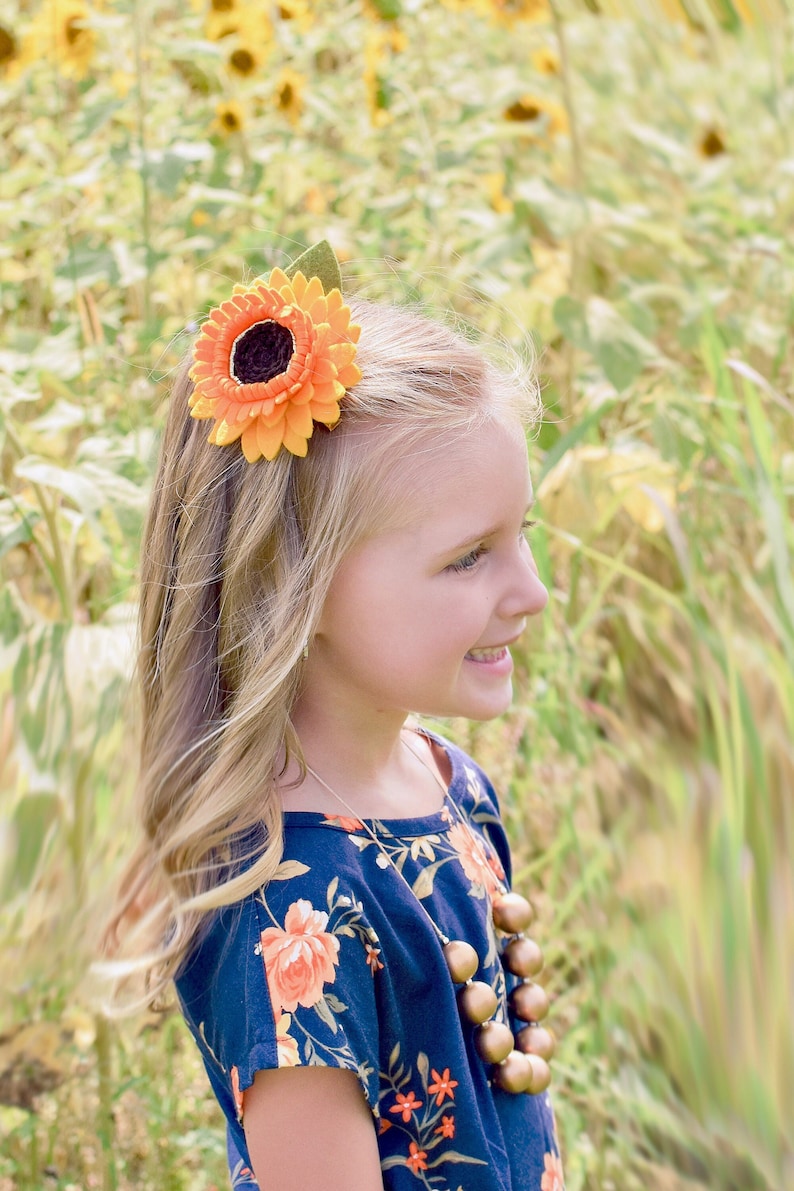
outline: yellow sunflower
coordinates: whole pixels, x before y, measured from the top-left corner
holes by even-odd
[[[294,20],[304,31],[311,26],[313,20],[311,6],[307,0],[277,0],[276,9],[280,20]]]
[[[243,13],[239,0],[210,0],[205,17],[205,37],[211,41],[217,41],[236,32],[243,17]]]
[[[560,61],[556,52],[549,47],[540,47],[532,52],[531,58],[532,64],[535,70],[540,73],[550,75],[554,75],[560,73]]]
[[[569,123],[566,111],[559,103],[537,96],[523,95],[503,110],[503,118],[507,121],[526,124],[530,132],[543,130],[552,137],[569,132]]]
[[[297,124],[303,109],[303,93],[305,85],[305,76],[286,66],[281,72],[277,80],[274,95],[276,105],[279,111],[286,115],[292,124]]]
[[[235,285],[232,297],[211,312],[194,346],[194,362],[189,374],[196,387],[190,399],[191,417],[215,420],[208,441],[221,447],[239,440],[249,463],[263,457],[272,461],[282,447],[296,456],[305,456],[315,421],[332,428],[340,418],[340,399],[362,376],[354,361],[361,327],[350,322],[350,311],[337,287],[326,294],[317,276],[308,281],[301,271],[291,279],[278,267],[250,287]]]
[[[3,69],[13,61],[17,54],[17,43],[13,33],[6,27],[0,24],[0,69]]]
[[[216,106],[216,112],[213,127],[224,136],[229,136],[241,132],[245,123],[244,112],[241,104],[233,100],[220,102]]]
[[[97,47],[97,35],[90,25],[90,10],[83,0],[46,0],[25,37],[20,63],[26,65],[42,58],[47,58],[55,62],[60,72],[65,76],[80,80],[86,77]]]
[[[240,44],[229,53],[226,62],[228,68],[231,73],[241,78],[247,78],[255,74],[263,63],[263,57],[257,48]]]

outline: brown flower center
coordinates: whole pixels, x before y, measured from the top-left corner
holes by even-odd
[[[242,75],[247,75],[253,72],[256,64],[253,54],[248,49],[242,48],[238,48],[231,53],[229,60],[229,64],[234,71]]]
[[[295,351],[296,345],[292,331],[273,320],[265,320],[254,324],[239,335],[232,346],[230,362],[230,375],[240,384],[266,383],[274,377],[286,371]]]
[[[4,63],[12,59],[16,52],[16,43],[12,34],[4,27],[0,25],[0,64]]]

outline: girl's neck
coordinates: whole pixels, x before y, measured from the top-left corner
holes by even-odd
[[[414,818],[439,812],[444,797],[432,770],[447,784],[448,776],[427,740],[413,733],[410,747],[404,742],[405,722],[359,724],[355,731],[345,722],[338,709],[313,709],[300,700],[293,710],[292,719],[308,765],[363,818]],[[284,810],[314,811],[336,816],[348,813],[339,801],[309,774],[298,786],[292,785],[299,776],[297,763],[292,761],[280,785]]]

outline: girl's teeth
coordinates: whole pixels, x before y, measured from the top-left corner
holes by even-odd
[[[494,650],[473,650],[469,651],[468,656],[475,660],[482,661],[493,661],[497,660],[503,656],[505,652],[505,647]]]

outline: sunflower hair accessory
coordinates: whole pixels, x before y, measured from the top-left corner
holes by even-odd
[[[286,271],[276,268],[249,286],[234,285],[232,297],[211,310],[195,342],[189,375],[195,386],[189,400],[191,417],[215,420],[207,441],[222,447],[240,440],[246,460],[274,459],[282,447],[295,456],[305,457],[315,421],[333,429],[340,416],[340,402],[346,391],[361,379],[361,372],[354,362],[361,327],[350,321],[350,310],[342,298],[340,266],[330,245],[325,239],[306,251]]]

